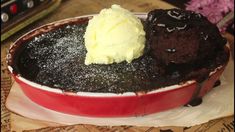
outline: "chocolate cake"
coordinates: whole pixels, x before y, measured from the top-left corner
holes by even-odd
[[[155,10],[150,12],[146,21],[142,22],[146,25],[147,41],[147,47],[143,56],[130,63],[123,62],[118,64],[102,65],[93,64],[91,65],[84,65],[86,51],[83,38],[87,23],[65,25],[59,28],[35,37],[23,45],[19,51],[16,61],[17,63],[13,65],[13,69],[23,77],[37,83],[66,91],[75,92],[96,92],[115,93],[148,91],[168,86],[182,83],[191,79],[196,79],[202,82],[208,75],[212,71],[217,67],[226,63],[228,59],[228,57],[223,48],[226,42],[220,35],[215,26],[210,23],[201,15],[190,12],[173,9],[174,10]]]
[[[226,44],[226,40],[221,36],[219,31],[217,27],[209,22],[205,17],[199,14],[189,11],[185,11],[176,9],[165,10],[157,9],[152,11],[148,14],[146,31],[147,35],[147,39],[150,46],[153,52],[152,52],[156,59],[166,65],[170,63],[180,64],[183,63],[193,63],[197,61],[202,61],[202,60],[211,58],[215,56],[217,50],[223,49],[224,45]]]
[[[146,35],[148,48],[150,53],[162,66],[167,67],[164,69],[177,70],[183,70],[188,68],[193,67],[197,69],[201,69],[199,74],[204,74],[199,76],[198,75],[194,76],[200,80],[203,76],[207,77],[210,70],[205,69],[204,64],[212,64],[212,62],[207,63],[218,55],[217,54],[221,52],[223,55],[224,47],[226,43],[226,39],[221,36],[219,31],[217,27],[209,22],[206,17],[191,11],[187,11],[178,9],[171,9],[167,10],[157,9],[149,12],[146,22]]]

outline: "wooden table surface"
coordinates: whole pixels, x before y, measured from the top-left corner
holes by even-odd
[[[11,79],[9,75],[6,71],[6,66],[5,61],[6,53],[9,47],[17,38],[36,27],[43,25],[50,22],[67,18],[73,17],[90,14],[98,13],[101,9],[110,7],[113,3],[118,4],[131,11],[136,12],[148,12],[153,9],[160,8],[165,9],[169,8],[173,8],[173,6],[159,0],[150,0],[146,1],[142,0],[64,0],[61,4],[58,9],[57,9],[52,13],[18,32],[6,40],[1,43],[1,67],[2,71],[1,78],[1,87],[6,88],[2,91],[1,89],[1,98],[4,102],[7,95],[12,84],[4,80]],[[15,114],[11,113],[3,106],[2,110],[5,111],[4,118],[9,119],[8,121],[2,122],[1,127],[3,131],[7,131],[10,129],[18,131],[18,130],[33,129],[51,126],[56,126],[57,124],[34,120],[25,118]],[[105,130],[112,131],[123,131],[127,128],[123,127],[114,127],[114,128],[94,126],[90,125],[80,125],[75,126],[64,127],[56,128],[58,127],[53,128],[49,128],[41,129],[39,130],[46,131],[65,131],[69,130],[76,131],[78,130],[83,131],[107,131]],[[161,131],[160,128],[134,127],[128,127],[128,131],[136,131],[140,132],[145,131]],[[232,44],[234,41],[233,35],[225,34],[225,35],[229,40]],[[174,126],[173,130],[180,131],[184,131],[184,128],[175,128]],[[233,117],[230,117],[222,119],[230,121],[233,120]],[[170,127],[164,129],[170,129]]]

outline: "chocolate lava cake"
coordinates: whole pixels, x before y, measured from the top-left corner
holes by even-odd
[[[16,59],[17,64],[12,67],[25,78],[37,83],[66,91],[75,92],[91,92],[120,93],[127,92],[148,91],[168,86],[182,83],[191,79],[195,79],[198,81],[202,81],[208,77],[209,73],[217,67],[226,63],[229,57],[224,50],[224,46],[226,41],[220,34],[216,26],[212,24],[204,17],[198,14],[192,12],[175,9],[169,10],[153,10],[148,14],[148,18],[144,21],[147,41],[145,52],[143,56],[129,63],[124,62],[116,64],[102,65],[98,64],[86,65],[84,64],[86,52],[83,36],[88,22],[80,24],[70,24],[40,35],[28,41],[22,48]]]
[[[185,69],[191,69],[189,74],[187,75],[187,79],[197,79],[198,81],[202,81],[206,78],[203,77],[208,77],[209,72],[211,71],[209,67],[215,63],[217,66],[222,64],[226,62],[227,58],[226,54],[224,51],[224,47],[226,43],[226,39],[222,37],[217,27],[209,22],[208,19],[200,14],[195,13],[191,11],[188,11],[176,9],[165,10],[157,9],[150,12],[149,13],[145,24],[147,45],[149,52],[161,66],[165,67],[166,72],[170,72],[175,71],[184,72]],[[220,53],[221,57],[218,57]]]

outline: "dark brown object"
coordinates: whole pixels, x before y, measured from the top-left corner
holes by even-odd
[[[174,9],[166,10],[157,9],[150,12],[147,19],[146,26],[146,31],[147,43],[151,49],[151,53],[160,63],[164,65],[177,64],[188,64],[197,65],[204,62],[216,56],[216,52],[222,49],[226,43],[226,40],[221,36],[219,31],[216,26],[209,22],[206,18],[199,14],[190,11],[186,11],[178,9]]]

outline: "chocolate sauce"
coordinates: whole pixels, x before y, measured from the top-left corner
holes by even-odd
[[[219,80],[218,80],[214,83],[213,88],[214,88],[221,85],[221,81]]]
[[[201,104],[202,102],[202,98],[200,97],[199,96],[201,90],[203,86],[205,81],[201,81],[203,82],[198,82],[197,85],[196,89],[193,94],[192,98],[190,100],[185,106],[196,106]]]
[[[195,98],[191,100],[189,100],[191,101],[184,106],[191,107],[189,106],[194,107],[200,105],[202,102],[203,101],[202,98],[197,98],[199,97]]]

